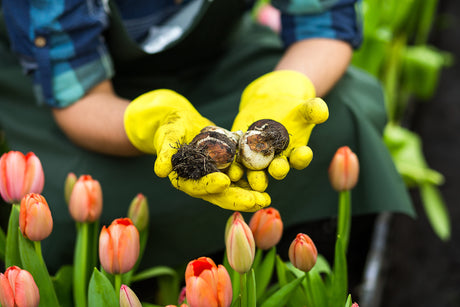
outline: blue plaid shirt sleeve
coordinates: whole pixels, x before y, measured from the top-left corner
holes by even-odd
[[[55,1],[51,0],[6,0],[2,3],[6,23],[13,51],[17,54],[26,73],[31,74],[34,81],[34,89],[39,103],[55,107],[65,107],[83,97],[88,90],[101,81],[111,78],[114,74],[113,66],[102,35],[108,24],[107,10],[101,0],[90,0],[86,1],[76,0]]]
[[[360,8],[360,0],[272,0],[272,4],[281,11],[281,15],[282,29],[281,36],[285,45],[288,46],[297,41],[312,38],[328,38],[340,40],[347,42],[355,49],[359,47],[362,41],[362,30]]]

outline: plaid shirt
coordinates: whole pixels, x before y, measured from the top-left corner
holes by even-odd
[[[114,75],[114,69],[102,33],[109,25],[107,0],[3,0],[2,7],[13,51],[17,54],[26,73],[33,75],[35,92],[39,103],[55,107],[65,107],[75,102],[94,86],[104,80],[109,79]],[[332,38],[347,41],[354,47],[358,46],[361,40],[361,31],[356,12],[356,0],[272,0],[273,5],[282,10],[282,30],[281,37],[287,46],[298,40],[316,37]],[[146,52],[153,53],[161,51],[170,43],[178,39],[196,15],[203,0],[115,0],[122,16],[125,28],[132,38],[140,44]]]

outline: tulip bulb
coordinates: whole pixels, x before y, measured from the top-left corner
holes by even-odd
[[[188,144],[181,145],[178,149],[177,153],[173,155],[171,161],[173,166],[173,170],[181,177],[192,179],[198,179],[210,173],[226,170],[233,161],[236,153],[239,136],[238,133],[233,133],[223,128],[214,126],[209,126],[202,129],[200,133]]]
[[[285,149],[286,149],[289,143],[289,135],[285,127],[281,123],[268,119],[263,119],[255,122],[249,127],[247,132],[240,138],[239,145],[239,157],[244,166],[252,170],[261,170],[267,168],[274,157]]]

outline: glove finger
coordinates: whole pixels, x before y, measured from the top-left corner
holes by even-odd
[[[168,124],[162,126],[158,128],[155,138],[154,142],[157,149],[157,157],[155,162],[154,169],[156,175],[162,178],[166,177],[172,170],[171,157],[176,153],[178,148],[180,144],[184,142],[185,128],[181,125],[177,124],[177,125]]]
[[[290,166],[286,156],[282,155],[275,157],[270,164],[268,168],[268,171],[270,175],[274,178],[278,180],[280,180],[284,179],[287,175],[290,169]]]
[[[227,174],[232,182],[236,182],[240,180],[243,176],[244,174],[244,170],[243,166],[239,163],[237,162],[233,162],[230,166],[228,170],[227,169]]]
[[[219,172],[215,172],[207,175],[197,180],[187,179],[178,176],[174,171],[169,174],[169,178],[173,186],[177,189],[184,192],[189,195],[195,197],[200,197],[211,194],[220,193],[224,191],[229,187],[231,182],[228,176],[223,173]]]
[[[211,194],[201,197],[205,200],[222,208],[235,211],[248,212],[253,212],[270,205],[271,199],[267,193],[262,193],[245,189],[237,186],[232,186],[221,193],[215,194]]]
[[[247,179],[250,186],[254,191],[263,192],[265,191],[268,186],[268,177],[265,171],[263,170],[247,170]]]
[[[298,170],[301,170],[305,168],[309,165],[312,160],[313,156],[313,153],[310,147],[306,146],[300,146],[298,147],[293,149],[289,157],[289,160],[290,166]]]
[[[319,124],[324,122],[328,119],[329,115],[328,107],[324,100],[318,97],[308,99],[303,103],[298,106],[296,112],[299,112],[306,122],[310,124]]]

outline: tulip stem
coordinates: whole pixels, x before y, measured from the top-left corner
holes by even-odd
[[[116,294],[119,294],[121,286],[122,280],[122,274],[115,274],[114,277],[114,287]]]
[[[41,245],[41,241],[33,241],[36,254],[37,254],[40,260],[40,261],[44,262],[42,254]]]
[[[338,219],[337,232],[337,236],[341,238],[343,245],[344,252],[346,255],[349,240],[351,224],[351,195],[349,189],[344,191],[339,192],[339,198]]]
[[[240,306],[243,307],[247,307],[247,278],[246,274],[243,273],[242,275],[240,272],[240,302],[241,302]]]
[[[77,224],[77,237],[76,244],[74,252],[74,266],[73,279],[74,285],[73,289],[74,299],[74,303],[76,307],[87,307],[87,295],[86,297],[88,282],[88,262],[89,254],[88,256],[89,227],[88,223],[83,222]]]

